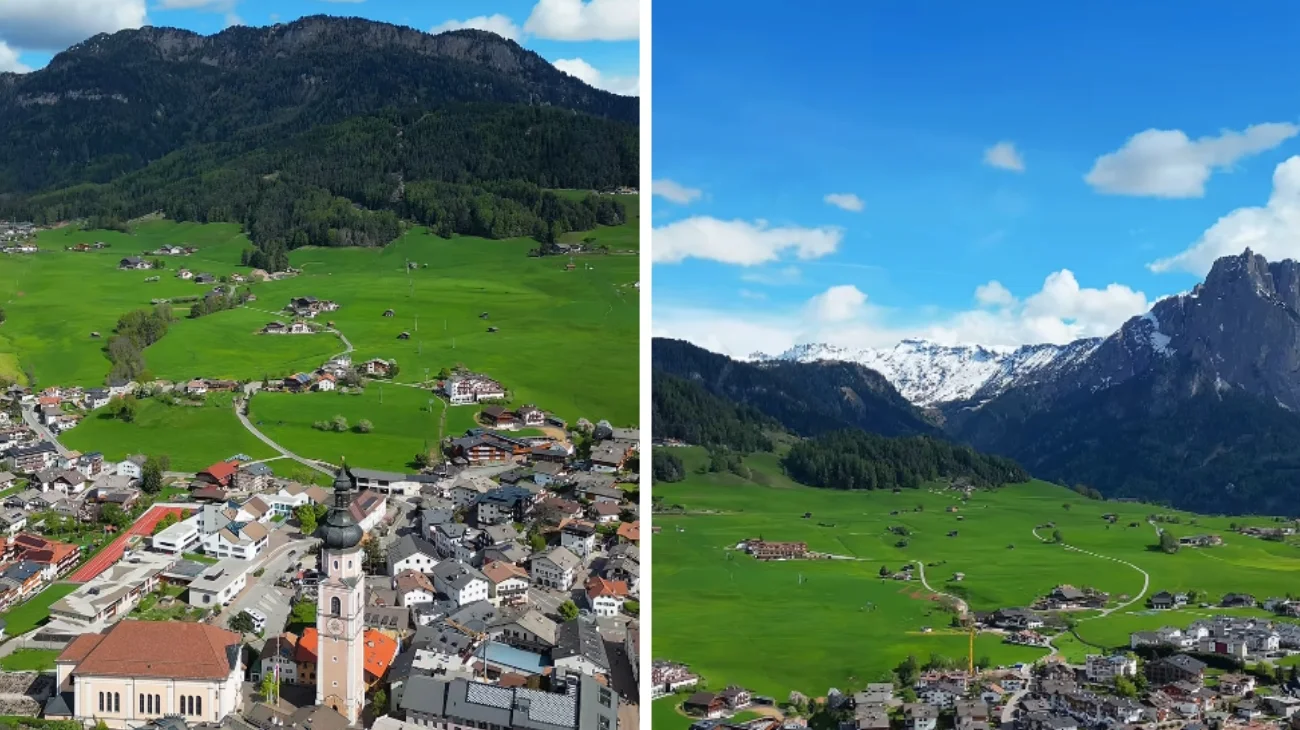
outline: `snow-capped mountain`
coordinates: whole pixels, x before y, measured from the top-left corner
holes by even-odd
[[[824,344],[798,345],[775,357],[756,353],[750,357],[756,360],[783,360],[800,362],[845,361],[863,365],[879,372],[905,397],[916,405],[929,406],[955,401],[984,400],[995,397],[1012,387],[1046,377],[1087,357],[1100,343],[1101,339],[1085,339],[1064,345],[1042,344],[1017,347],[949,346],[922,340],[908,339],[891,348],[873,348],[853,349]]]

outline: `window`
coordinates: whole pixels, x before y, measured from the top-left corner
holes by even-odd
[[[333,563],[333,567],[337,570],[339,567],[339,561],[334,559]]]
[[[117,713],[121,711],[120,708],[121,707],[120,700],[120,693],[116,692],[112,694],[114,694],[114,705],[113,712]]]
[[[154,694],[154,708],[153,712],[159,714],[162,712],[161,707],[161,694]]]
[[[352,569],[353,565],[353,561],[352,560],[348,560],[347,562],[347,566],[349,570]]]
[[[105,692],[98,692],[98,704],[100,713],[105,711]]]
[[[336,596],[331,598],[331,613],[335,615],[341,615],[341,601],[339,597]]]
[[[195,715],[202,715],[202,697],[195,697]]]
[[[144,714],[146,711],[146,696],[142,694],[143,695],[139,695],[139,713]]]

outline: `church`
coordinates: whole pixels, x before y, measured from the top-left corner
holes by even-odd
[[[349,509],[357,490],[356,481],[345,462],[339,470],[334,483],[334,503],[315,534],[321,539],[320,570],[323,576],[318,586],[316,704],[333,709],[355,726],[359,721],[365,702],[365,644],[364,633],[365,581],[361,543],[365,533]]]

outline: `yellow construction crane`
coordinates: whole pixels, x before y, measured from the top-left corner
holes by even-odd
[[[968,678],[974,678],[974,651],[975,629],[973,621],[969,627],[968,671]]]

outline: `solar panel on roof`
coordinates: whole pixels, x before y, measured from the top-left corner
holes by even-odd
[[[511,709],[513,694],[511,690],[497,686],[477,683],[470,683],[467,688],[466,700],[472,703],[494,707],[501,709]]]

